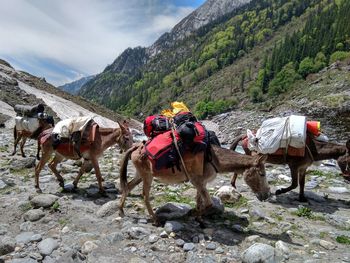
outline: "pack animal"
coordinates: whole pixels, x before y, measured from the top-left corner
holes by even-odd
[[[318,141],[309,133],[306,142],[306,149],[304,157],[294,156],[289,156],[269,154],[267,156],[267,163],[278,164],[286,164],[290,167],[292,182],[289,187],[279,189],[274,193],[277,195],[288,192],[297,187],[299,182],[299,201],[303,202],[307,202],[307,198],[305,197],[304,193],[306,170],[314,161],[319,161],[331,159],[339,160],[338,162],[343,174],[345,175],[350,172],[346,170],[346,164],[350,159],[350,158],[345,156],[350,150],[350,140],[347,141],[346,145],[340,145],[335,143]],[[230,147],[230,149],[234,151],[241,140],[246,139],[246,135],[242,135],[237,137],[236,137]],[[250,151],[246,145],[241,145],[247,155],[254,155],[255,153]],[[237,175],[234,175],[232,179],[231,183],[235,188],[235,183]],[[349,176],[345,177],[349,180]]]
[[[121,150],[125,151],[131,147],[133,142],[132,134],[125,121],[123,124],[119,123],[119,128],[105,128],[97,127],[94,133],[94,139],[89,142],[81,144],[81,157],[77,152],[73,150],[74,148],[72,144],[68,143],[67,147],[58,147],[54,149],[52,135],[52,129],[45,131],[41,134],[39,139],[42,149],[42,157],[40,161],[36,166],[35,171],[35,186],[37,192],[41,192],[39,184],[39,176],[40,172],[44,166],[50,159],[53,154],[55,154],[53,160],[49,163],[49,167],[55,175],[61,187],[64,187],[64,179],[57,170],[57,164],[61,162],[65,159],[71,159],[75,160],[84,158],[84,160],[78,174],[73,183],[74,187],[77,188],[79,180],[91,163],[95,171],[95,174],[98,182],[99,190],[101,194],[105,193],[102,183],[103,180],[101,174],[98,162],[98,159],[106,149],[116,144],[118,144]]]
[[[150,215],[155,223],[159,223],[150,203],[150,190],[153,179],[157,179],[166,184],[183,183],[189,180],[197,190],[196,201],[197,205],[196,207],[199,216],[207,212],[212,206],[212,201],[206,187],[207,183],[214,179],[218,173],[233,172],[243,174],[245,180],[260,200],[266,199],[269,195],[269,189],[265,175],[264,162],[266,157],[260,156],[247,156],[233,152],[215,145],[211,145],[210,152],[211,158],[206,158],[204,151],[194,153],[190,151],[184,152],[183,159],[187,172],[186,174],[185,169],[181,164],[180,169],[173,170],[171,168],[159,170],[154,169],[151,162],[144,152],[144,145],[140,144],[134,146],[127,151],[121,161],[120,178],[120,184],[122,191],[122,196],[120,201],[119,210],[121,216],[125,215],[123,208],[127,196],[134,187],[143,181],[143,195],[145,204]],[[136,169],[136,175],[129,183],[127,180],[127,166],[130,158]]]
[[[54,125],[54,120],[52,116],[48,116],[43,114],[43,117],[37,118],[21,117],[19,116],[15,118],[16,123],[13,130],[14,140],[14,149],[11,155],[15,155],[17,146],[20,141],[20,149],[22,157],[26,157],[24,150],[24,146],[28,138],[33,139],[37,139],[38,135],[44,130],[52,128]],[[38,142],[37,147],[37,151],[36,158],[40,161],[40,145]]]

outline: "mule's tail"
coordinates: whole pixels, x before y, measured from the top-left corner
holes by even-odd
[[[243,140],[246,135],[242,134],[242,135],[236,137],[230,147],[230,150],[235,151],[235,150],[237,147],[239,142]]]
[[[17,138],[17,130],[15,125],[14,127],[13,133],[14,137],[14,140],[18,139]]]
[[[133,152],[140,146],[136,145],[127,150],[120,162],[120,186],[123,192],[127,187],[127,168],[128,162],[132,153]]]

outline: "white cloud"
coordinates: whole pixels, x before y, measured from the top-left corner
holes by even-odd
[[[34,58],[31,65],[32,73],[44,76],[55,84],[61,84],[68,79],[77,78],[83,74],[88,75],[101,72],[107,64],[111,63],[120,53],[128,47],[143,46],[151,45],[161,34],[169,30],[184,17],[192,11],[192,7],[175,6],[170,0],[149,0],[145,1],[135,0],[77,0],[73,1],[21,0],[13,0],[9,1],[1,1],[0,32],[1,39],[0,44],[0,56],[13,58],[23,70],[29,70],[25,67],[29,62],[23,60]],[[35,61],[50,63],[47,68],[41,69]],[[66,71],[70,70],[76,72],[70,74],[59,72],[62,66],[67,66]]]

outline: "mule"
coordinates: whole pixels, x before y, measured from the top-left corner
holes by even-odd
[[[121,160],[120,177],[120,184],[122,191],[122,195],[119,206],[119,212],[121,216],[125,216],[123,209],[126,198],[130,191],[142,181],[143,183],[143,196],[146,207],[154,223],[159,223],[149,201],[150,191],[153,177],[164,183],[171,184],[178,184],[190,181],[197,190],[196,203],[196,209],[199,215],[203,215],[206,211],[212,207],[212,201],[206,187],[207,183],[215,179],[217,172],[221,173],[230,172],[242,173],[246,182],[261,201],[267,199],[270,194],[269,187],[266,180],[265,173],[264,164],[266,156],[257,156],[253,157],[239,154],[215,145],[211,146],[209,158],[202,152],[195,153],[185,152],[183,158],[187,173],[182,165],[177,169],[168,169],[154,170],[151,162],[144,153],[144,144],[134,146],[127,151]],[[127,166],[130,158],[136,169],[136,176],[129,182],[127,182]]]
[[[22,157],[26,157],[25,153],[24,152],[24,146],[28,138],[33,139],[37,139],[38,135],[44,130],[52,128],[54,125],[54,120],[52,116],[46,116],[42,118],[38,118],[38,125],[39,127],[33,132],[28,130],[22,129],[18,129],[16,124],[13,129],[14,141],[14,149],[12,153],[11,152],[11,156],[15,155],[17,150],[16,149],[19,142],[20,142],[20,149]],[[37,148],[37,152],[36,156],[37,160],[40,160],[40,145],[38,141]]]
[[[93,142],[83,146],[85,147],[84,151],[79,154],[72,150],[68,152],[64,151],[59,147],[54,150],[53,141],[51,137],[52,130],[44,131],[40,136],[40,142],[42,150],[42,158],[35,168],[35,187],[39,193],[42,192],[39,185],[39,176],[40,172],[44,166],[50,159],[53,154],[55,154],[53,159],[48,165],[51,170],[54,174],[59,182],[59,185],[64,189],[64,179],[57,170],[57,165],[65,159],[77,160],[82,158],[84,159],[79,171],[78,175],[73,182],[74,189],[77,188],[80,178],[88,168],[91,163],[95,171],[95,173],[98,183],[100,194],[106,194],[102,183],[103,179],[102,178],[99,166],[98,159],[106,149],[116,144],[120,147],[121,151],[125,151],[131,147],[133,142],[132,134],[126,122],[122,124],[118,123],[120,127],[118,128],[97,128]],[[74,149],[71,144],[68,149]]]
[[[315,161],[321,161],[323,160],[344,158],[344,163],[346,162],[345,158],[345,154],[349,151],[350,145],[350,140],[347,141],[346,145],[340,145],[335,143],[329,142],[324,142],[316,140],[311,134],[308,134],[308,138],[306,141],[306,148],[305,155],[302,157],[268,154],[266,163],[277,164],[286,164],[290,167],[292,181],[290,187],[283,188],[276,190],[275,194],[278,195],[288,192],[298,187],[298,181],[299,183],[299,201],[303,202],[307,202],[307,199],[304,194],[305,181],[306,171],[309,166]],[[239,142],[246,138],[246,135],[243,135],[236,137],[230,147],[231,150],[235,150]],[[244,144],[243,149],[247,155],[255,154],[249,150]],[[235,188],[235,182],[237,175],[234,175],[232,179],[231,183]],[[345,169],[346,165],[343,166],[339,165],[342,170],[343,174],[346,174]]]

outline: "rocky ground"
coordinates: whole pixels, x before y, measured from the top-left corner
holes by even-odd
[[[40,181],[44,194],[37,194],[34,189],[35,141],[27,143],[25,150],[29,157],[23,159],[18,153],[15,157],[8,156],[12,149],[12,130],[3,127],[0,136],[0,262],[168,262],[350,262],[350,187],[342,179],[334,162],[326,162],[318,166],[311,167],[307,180],[307,190],[308,203],[297,202],[298,192],[294,191],[277,197],[272,197],[268,202],[259,202],[240,178],[231,202],[223,203],[222,212],[205,219],[205,228],[201,228],[194,218],[189,215],[189,211],[195,204],[195,189],[189,184],[167,186],[155,182],[152,188],[153,206],[161,211],[172,212],[163,214],[164,226],[156,227],[150,221],[141,196],[141,188],[135,189],[127,200],[126,217],[120,218],[117,212],[117,205],[120,197],[119,186],[119,154],[117,149],[113,147],[106,151],[100,162],[108,197],[99,196],[95,177],[93,173],[87,174],[82,178],[77,192],[62,191],[54,177],[47,167],[41,172]],[[273,191],[282,186],[288,185],[290,181],[289,172],[284,166],[267,166],[268,179]],[[66,161],[59,166],[68,186],[78,171],[78,167],[73,161]],[[229,186],[230,174],[218,176],[209,186],[212,195],[223,186]],[[131,164],[128,169],[130,178],[135,173]]]

